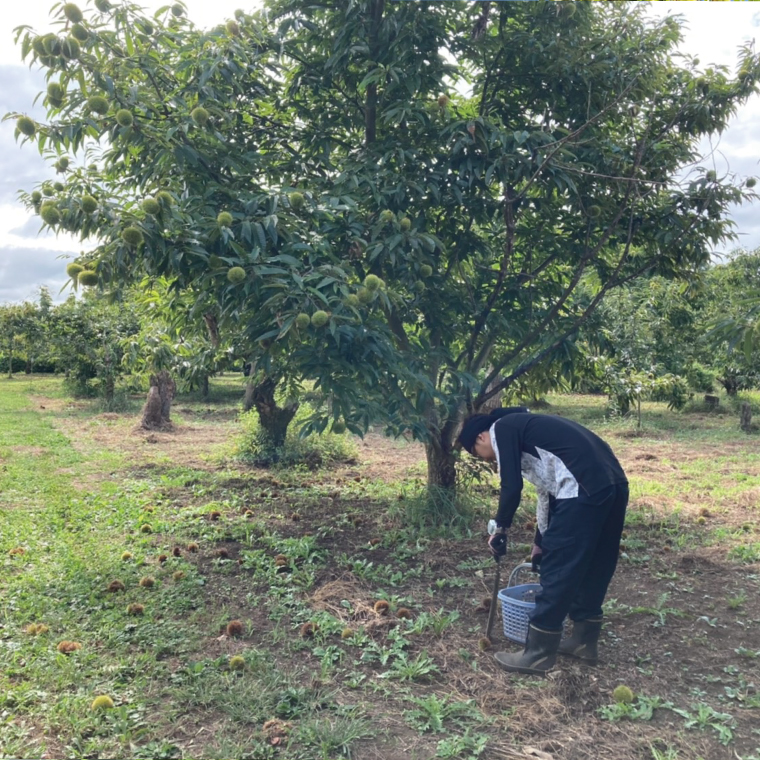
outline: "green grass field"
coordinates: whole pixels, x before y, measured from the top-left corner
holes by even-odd
[[[225,377],[214,386],[211,399],[179,398],[174,405],[175,430],[151,435],[137,429],[139,398],[122,414],[101,414],[94,402],[72,402],[63,396],[58,379],[32,376],[0,381],[0,758],[216,758],[297,760],[550,757],[554,758],[757,759],[760,755],[760,524],[760,437],[739,433],[737,414],[673,413],[660,404],[644,404],[642,432],[629,420],[604,420],[602,399],[584,396],[551,397],[548,413],[562,413],[592,427],[611,443],[631,477],[632,499],[620,566],[609,595],[602,667],[592,670],[564,662],[545,680],[508,676],[494,667],[490,651],[480,651],[486,617],[477,610],[489,595],[494,565],[485,552],[483,526],[496,497],[493,481],[472,490],[468,518],[431,529],[414,524],[425,456],[416,443],[388,441],[375,433],[358,444],[359,462],[328,470],[248,468],[234,458],[239,380]],[[520,563],[530,540],[531,502],[527,492],[513,533],[508,565]],[[622,682],[639,696],[632,705],[617,705],[610,694]],[[92,709],[98,696],[110,697],[114,707]],[[79,647],[62,654],[60,642],[75,642]],[[513,646],[498,634],[496,648]]]

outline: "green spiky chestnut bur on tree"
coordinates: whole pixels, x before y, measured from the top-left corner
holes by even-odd
[[[21,134],[30,137],[34,136],[36,132],[36,124],[29,116],[21,116],[16,123],[16,127]]]
[[[138,227],[130,226],[123,229],[121,236],[123,241],[128,245],[132,247],[136,247],[143,243],[144,237],[142,232]]]
[[[85,27],[81,24],[73,24],[71,31],[72,37],[73,37],[80,42],[84,42],[88,40],[89,36],[89,33]]]
[[[326,326],[329,321],[329,315],[326,311],[318,310],[311,317],[311,323],[314,327],[319,328]]]
[[[142,201],[142,208],[147,214],[155,216],[159,214],[161,210],[160,202],[154,198],[147,198]]]
[[[79,43],[74,37],[70,37],[62,41],[61,48],[61,53],[64,58],[68,60],[75,60],[79,58],[81,54],[81,48]]]
[[[61,52],[61,40],[54,34],[51,33],[44,36],[43,41],[45,52],[50,56],[58,56]]]
[[[97,210],[98,206],[97,200],[93,196],[89,195],[84,195],[81,201],[82,208],[85,213],[90,214],[94,213]]]
[[[50,226],[58,224],[61,220],[61,215],[56,206],[51,204],[47,205],[43,205],[40,210],[40,216],[44,222]]]
[[[109,102],[103,95],[94,95],[87,99],[87,108],[94,113],[100,114],[101,115],[107,113],[109,109]]]
[[[78,278],[78,283],[85,287],[93,287],[98,285],[99,279],[97,273],[91,270],[85,269],[79,273]]]
[[[201,106],[198,106],[192,110],[190,115],[192,119],[196,124],[200,126],[204,126],[209,122],[210,115],[207,109]]]
[[[84,267],[80,264],[75,262],[71,262],[66,267],[66,273],[71,279],[78,280],[78,277],[81,272],[84,271]]]
[[[132,126],[134,122],[133,114],[129,110],[125,109],[119,109],[116,114],[116,121],[118,125],[124,128],[127,128]]]
[[[50,82],[47,87],[47,95],[51,100],[62,101],[65,95],[65,91],[63,87],[60,83],[56,82]]]
[[[363,305],[367,305],[372,301],[375,296],[375,292],[371,291],[365,287],[360,287],[357,291],[356,297],[359,302]]]
[[[227,275],[227,279],[230,283],[234,284],[238,284],[243,282],[246,278],[246,274],[245,270],[241,267],[233,267],[228,270]]]
[[[68,2],[63,5],[61,9],[66,18],[71,22],[75,24],[82,22],[84,17],[79,7],[74,3]]]

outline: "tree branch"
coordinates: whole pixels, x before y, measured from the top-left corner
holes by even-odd
[[[378,101],[377,92],[377,84],[373,82],[367,88],[367,95],[365,115],[365,145],[369,145],[375,142],[376,136],[377,106]],[[373,0],[369,40],[370,59],[375,64],[379,51],[379,44],[378,40],[380,24],[384,10],[385,0]]]
[[[613,231],[617,226],[625,210],[635,185],[630,182],[626,189],[625,195],[615,216],[605,230],[597,244],[583,256],[572,279],[561,296],[548,313],[534,329],[510,352],[495,366],[482,385],[486,388],[505,366],[538,337],[557,315],[577,286],[588,262],[596,256],[609,239]],[[645,132],[639,143],[632,173],[635,175],[643,159],[647,133]],[[633,211],[632,209],[629,221],[629,233],[625,253],[619,265],[625,260],[632,236]]]

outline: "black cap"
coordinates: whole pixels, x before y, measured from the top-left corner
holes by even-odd
[[[518,407],[496,408],[488,414],[474,414],[467,418],[464,423],[458,439],[463,448],[471,454],[474,454],[473,448],[477,439],[481,432],[488,430],[500,418],[513,413],[529,413],[529,408],[520,406]]]

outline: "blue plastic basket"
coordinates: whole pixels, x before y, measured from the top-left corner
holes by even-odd
[[[535,596],[541,587],[539,583],[527,583],[512,585],[521,571],[532,568],[530,563],[524,563],[517,566],[510,575],[508,582],[508,587],[499,591],[498,598],[501,604],[503,623],[503,629],[505,637],[517,643],[525,644],[529,623],[529,616],[535,607]]]

